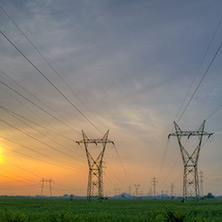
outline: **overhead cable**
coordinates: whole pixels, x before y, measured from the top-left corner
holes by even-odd
[[[7,37],[4,33],[0,30],[1,35],[18,51],[34,68],[52,87],[69,103],[79,114],[83,117],[96,129],[101,133],[103,133],[95,124],[86,117],[86,115],[81,112],[62,92],[55,85],[52,81],[50,81],[48,77],[41,71],[39,69],[23,52]]]

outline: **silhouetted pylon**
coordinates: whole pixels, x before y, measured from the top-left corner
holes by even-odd
[[[183,188],[183,198],[188,199],[186,198],[193,197],[199,198],[200,194],[199,188],[198,169],[198,162],[201,145],[203,136],[208,136],[208,138],[213,134],[211,133],[205,132],[204,130],[205,124],[205,120],[197,131],[182,131],[176,123],[175,121],[174,123],[175,129],[174,133],[169,134],[168,139],[172,136],[176,136],[179,144],[180,151],[181,153],[184,166]],[[181,140],[183,136],[185,136],[189,139],[191,137],[196,136],[199,138],[199,142],[195,149],[190,154],[185,148],[182,144]]]
[[[79,141],[76,141],[77,144],[83,143],[84,145],[89,167],[88,183],[87,192],[87,196],[89,200],[93,197],[102,198],[104,194],[103,193],[103,159],[106,146],[107,143],[111,143],[114,144],[114,142],[108,139],[109,130],[106,132],[102,139],[89,139],[86,135],[82,129],[82,132],[83,140]],[[95,159],[90,153],[88,147],[89,144],[93,144],[97,145],[98,144],[102,144],[102,149],[98,156]]]
[[[41,195],[43,195],[43,192],[45,183],[49,183],[50,196],[52,196],[52,183],[55,182],[51,179],[45,179],[43,177],[41,181],[40,179],[41,187]]]

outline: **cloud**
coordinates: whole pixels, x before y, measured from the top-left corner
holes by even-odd
[[[23,1],[11,3],[7,1],[3,2],[3,7],[41,52],[56,69],[78,96],[74,95],[29,44],[1,11],[2,21],[0,21],[3,31],[28,57],[70,100],[90,121],[85,118],[56,92],[37,71],[32,68],[1,35],[0,54],[0,69],[28,90],[31,94],[0,75],[0,80],[5,81],[11,86],[67,124],[77,130],[80,134],[74,134],[72,130],[32,105],[5,87],[1,86],[1,104],[27,117],[36,121],[40,124],[75,139],[81,139],[81,128],[85,130],[90,137],[102,136],[90,122],[97,125],[104,132],[109,129],[113,139],[120,145],[120,154],[124,156],[126,164],[130,170],[138,164],[136,170],[140,171],[140,165],[152,169],[153,174],[158,172],[163,154],[167,136],[173,126],[173,121],[184,99],[188,89],[218,23],[220,12],[220,4],[212,6],[211,1],[205,1],[201,3],[170,1],[164,3],[145,1],[85,1],[65,1],[50,0],[46,1]],[[221,93],[220,57],[219,53],[217,59],[206,77],[179,124],[181,128],[194,129],[199,126],[205,117],[220,104]],[[218,46],[221,34],[221,28],[218,32],[192,90],[196,87],[204,71]],[[210,129],[219,128],[221,123],[219,111],[208,125]],[[171,149],[165,163],[166,170],[170,168],[175,158],[175,150]],[[26,131],[30,130],[1,111],[5,119]],[[116,157],[109,153],[111,161],[117,164]],[[8,132],[8,127],[0,126],[3,131]],[[61,138],[54,137],[56,141],[63,142]],[[219,144],[220,140],[217,136],[215,144]],[[64,144],[71,147],[73,143],[69,142]],[[142,179],[145,175],[141,174],[137,176]],[[24,143],[25,137],[19,137]],[[212,153],[217,155],[218,150]],[[33,146],[38,147],[33,141]],[[129,177],[134,178],[133,174]]]

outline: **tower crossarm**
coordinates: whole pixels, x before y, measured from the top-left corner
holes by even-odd
[[[168,139],[169,138],[172,136],[178,136],[182,137],[183,136],[187,136],[189,138],[192,136],[208,136],[208,138],[214,134],[212,133],[205,132],[195,131],[184,131],[180,132],[175,132],[168,135]]]
[[[175,130],[177,130],[173,133],[171,133],[168,135],[168,139],[172,136],[176,136],[180,138],[183,136],[187,136],[188,138],[188,139],[192,136],[208,136],[208,138],[212,136],[213,134],[214,133],[209,133],[205,131],[204,132],[205,121],[204,119],[204,121],[198,130],[192,131],[184,131],[180,129],[176,122],[174,122]]]
[[[76,141],[77,144],[84,143],[93,143],[97,145],[99,143],[110,143],[114,144],[114,142],[110,140],[96,139],[86,139],[84,140]]]

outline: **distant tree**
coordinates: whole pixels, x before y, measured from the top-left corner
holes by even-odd
[[[70,194],[70,201],[72,201],[74,196],[73,194]]]
[[[214,199],[215,197],[212,193],[208,193],[206,197],[208,199]]]
[[[121,194],[121,198],[125,198],[125,194]]]

